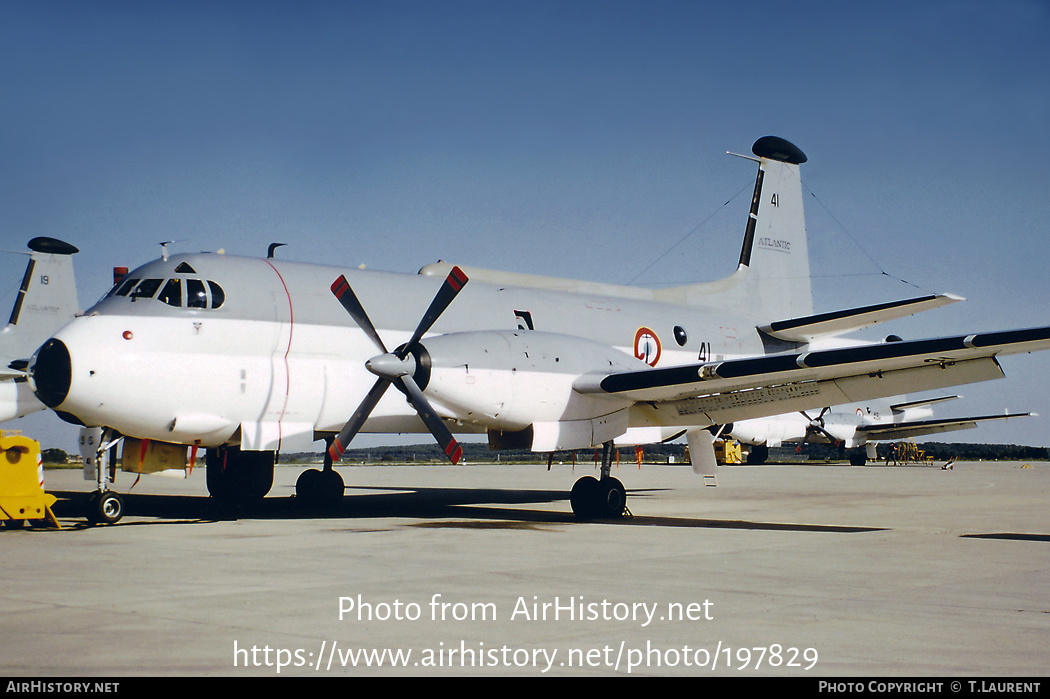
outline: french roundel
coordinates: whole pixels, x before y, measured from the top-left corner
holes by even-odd
[[[661,353],[661,345],[658,337],[655,332],[645,326],[637,330],[634,341],[634,354],[636,358],[645,362],[651,366],[655,366],[659,360]]]

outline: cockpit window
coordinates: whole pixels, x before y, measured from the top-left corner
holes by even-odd
[[[120,296],[127,296],[131,290],[140,280],[138,279],[126,279],[119,287],[115,292],[115,295]]]
[[[181,274],[188,273],[195,274],[196,270],[186,262],[182,262],[176,267],[174,271]]]
[[[199,279],[186,279],[187,289],[187,306],[190,308],[207,308],[207,300],[205,288],[203,281]]]
[[[171,306],[178,307],[182,307],[182,283],[180,279],[172,279],[167,281],[157,299]]]
[[[118,284],[108,293],[106,297],[130,297],[132,301],[155,298],[159,301],[176,308],[205,309],[216,309],[221,307],[226,299],[225,293],[221,286],[214,281],[195,278],[147,279],[133,279],[124,280]]]
[[[221,287],[216,283],[210,280],[207,282],[211,293],[211,308],[216,309],[222,306],[225,299],[225,294]]]
[[[132,300],[140,298],[151,298],[155,295],[161,284],[162,280],[158,279],[145,279],[134,290],[131,295]]]

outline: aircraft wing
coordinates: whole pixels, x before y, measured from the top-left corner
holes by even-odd
[[[781,413],[800,405],[834,405],[999,378],[1003,375],[995,356],[1050,349],[1050,326],[1029,329],[801,352],[599,375],[586,375],[577,380],[575,387],[579,392],[615,395],[658,407],[660,403],[673,402],[680,416],[704,414],[715,423]]]
[[[960,418],[923,420],[881,425],[877,424],[858,426],[856,431],[858,436],[862,435],[869,441],[886,441],[903,439],[932,434],[976,428],[979,422],[1029,416],[1031,413],[995,415]]]

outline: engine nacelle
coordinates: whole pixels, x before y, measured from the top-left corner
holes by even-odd
[[[784,440],[799,437],[798,428],[793,431],[789,420],[767,419],[757,419],[740,421],[727,426],[723,431],[722,435],[750,445],[765,445],[771,447],[779,447]]]
[[[626,410],[631,401],[610,396],[579,393],[573,389],[573,382],[582,374],[635,370],[647,367],[644,363],[612,347],[577,337],[536,331],[519,330],[457,333],[426,338],[423,342],[425,356],[417,357],[416,379],[426,378],[425,393],[433,402],[461,420],[497,430],[515,432],[532,426],[539,441],[533,448],[539,450],[589,447],[595,438],[604,438],[606,432],[617,432],[610,439],[626,430]],[[623,417],[586,439],[587,445],[574,446],[583,439],[578,429],[570,430],[575,436],[551,436],[550,424],[587,423],[604,424],[601,419],[623,411]],[[553,432],[565,432],[560,427]]]

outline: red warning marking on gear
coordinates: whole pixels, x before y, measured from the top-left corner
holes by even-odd
[[[634,353],[635,357],[643,361],[651,366],[655,367],[661,355],[661,345],[658,337],[655,332],[645,326],[637,330],[634,342]]]

